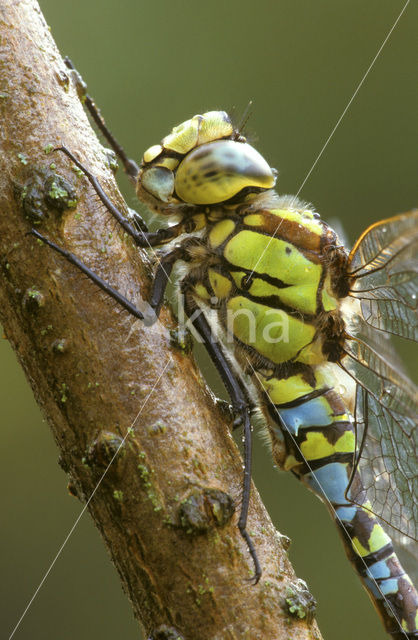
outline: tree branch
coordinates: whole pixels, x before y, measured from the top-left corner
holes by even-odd
[[[231,504],[239,510],[243,465],[229,431],[230,425],[213,401],[189,355],[173,343],[171,332],[176,327],[169,309],[162,310],[161,321],[147,328],[110,302],[89,280],[27,233],[32,226],[71,251],[131,300],[149,293],[150,262],[116,227],[86,181],[63,156],[49,150],[64,143],[92,170],[117,206],[126,209],[109,168],[106,154],[91,129],[70,78],[35,0],[3,0],[0,12],[1,125],[0,220],[0,320],[49,422],[73,491],[86,505],[103,537],[137,617],[152,638],[170,638],[170,628],[185,639],[264,638],[320,639],[316,624],[309,619],[309,599],[294,576],[280,539],[253,489],[248,527],[253,537],[263,570],[261,581],[255,587],[245,580],[252,570],[251,559],[236,526],[237,514],[232,515]],[[289,609],[306,614],[303,619],[290,616]]]

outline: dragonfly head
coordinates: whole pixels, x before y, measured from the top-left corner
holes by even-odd
[[[138,176],[137,192],[140,199],[145,201],[161,213],[171,213],[170,205],[199,205],[208,206],[231,202],[240,202],[251,193],[258,193],[273,188],[276,182],[276,172],[233,126],[229,117],[224,111],[212,111],[194,117],[173,128],[172,132],[162,140],[160,144],[150,147],[144,154]]]

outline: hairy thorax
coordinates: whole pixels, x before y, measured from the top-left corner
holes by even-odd
[[[219,220],[207,220],[205,230],[200,239],[190,246],[189,278],[193,281],[195,297],[198,301],[218,310],[217,316],[227,340],[257,368],[272,368],[276,371],[290,368],[294,365],[316,365],[327,361],[336,362],[341,357],[345,326],[340,310],[340,299],[346,295],[346,284],[339,278],[347,257],[335,233],[310,210],[290,207],[284,199],[263,196],[256,199],[249,205],[233,208]]]

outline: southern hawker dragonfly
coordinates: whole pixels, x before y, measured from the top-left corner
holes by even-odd
[[[178,260],[187,266],[180,285],[184,308],[217,368],[230,396],[236,424],[244,428],[244,497],[238,526],[254,562],[256,583],[261,575],[256,549],[246,528],[250,488],[250,409],[255,404],[263,416],[271,440],[274,460],[281,468],[289,470],[325,502],[341,534],[345,550],[382,619],[387,633],[394,638],[418,638],[417,616],[418,594],[395,553],[389,531],[395,542],[416,540],[416,390],[403,371],[387,337],[390,333],[416,341],[416,253],[418,237],[418,212],[412,212],[377,223],[364,232],[349,255],[334,232],[311,207],[290,196],[280,197],[275,193],[276,173],[232,124],[226,112],[215,111],[198,115],[174,128],[168,136],[145,152],[140,167],[128,159],[111,135],[107,136],[136,185],[138,198],[171,223],[155,232],[134,225],[112,206],[99,183],[67,149],[61,149],[85,174],[105,205],[139,247],[164,247],[154,278],[149,307],[157,319],[171,270]],[[34,230],[34,235],[65,256],[136,317],[143,318],[143,313],[71,255]],[[88,97],[85,104],[95,114],[95,106]]]

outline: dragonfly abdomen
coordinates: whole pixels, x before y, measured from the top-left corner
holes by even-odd
[[[343,540],[346,553],[360,577],[376,608],[383,621],[386,630],[392,637],[400,640],[406,638],[418,638],[418,595],[409,576],[403,568],[395,552],[390,538],[374,515],[367,508],[355,505],[347,507],[341,506],[335,508],[335,516]],[[404,632],[400,631],[400,625]]]
[[[418,638],[418,594],[394,551],[391,539],[373,513],[362,491],[361,476],[357,471],[351,479],[356,453],[356,441],[354,424],[345,400],[332,388],[324,384],[321,374],[321,367],[316,367],[310,392],[298,397],[300,390],[296,376],[283,380],[273,378],[265,379],[258,372],[257,377],[267,393],[269,413],[275,424],[269,426],[273,442],[273,456],[275,451],[275,440],[284,441],[286,456],[277,461],[285,470],[290,470],[325,503],[337,525],[341,535],[347,556],[353,565],[382,619],[388,633],[394,638]],[[345,496],[351,482],[355,487],[355,491],[359,504],[354,504]],[[287,388],[287,402],[279,404],[275,392],[280,389],[282,394]],[[290,401],[293,387],[296,398]],[[305,376],[305,387],[309,384]]]

